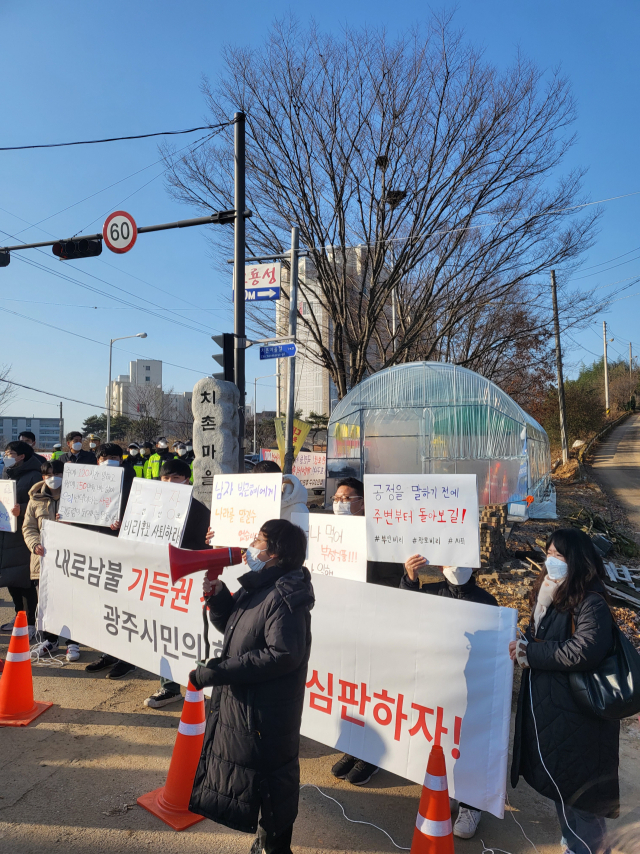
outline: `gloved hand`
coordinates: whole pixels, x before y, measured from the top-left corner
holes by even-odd
[[[524,669],[530,667],[527,656],[528,641],[524,639],[520,639],[516,641],[516,662]]]
[[[211,659],[204,665],[200,665],[194,670],[190,672],[189,677],[194,687],[198,690],[218,684],[216,677],[218,665],[221,659]]]

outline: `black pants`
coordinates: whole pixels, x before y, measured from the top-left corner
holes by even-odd
[[[35,626],[38,597],[37,582],[31,581],[30,586],[25,588],[19,587],[8,587],[9,594],[11,595],[15,608],[16,614],[21,611],[25,611],[27,616],[27,622],[29,626]]]
[[[268,839],[266,833],[260,825],[258,831],[258,840],[265,854],[292,854],[291,847],[293,824],[275,838]]]

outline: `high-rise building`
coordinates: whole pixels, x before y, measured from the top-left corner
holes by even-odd
[[[0,437],[4,438],[5,444],[11,441],[17,440],[23,431],[33,432],[36,438],[36,447],[40,450],[50,450],[59,441],[60,429],[60,418],[52,418],[0,417]]]
[[[148,417],[156,419],[160,422],[162,431],[170,435],[177,435],[186,438],[191,435],[192,415],[191,405],[192,391],[180,394],[163,392],[162,383],[162,364],[161,360],[140,359],[130,362],[130,375],[120,375],[112,380],[111,393],[112,414],[123,415],[133,419]],[[109,402],[109,395],[107,389],[107,405]]]

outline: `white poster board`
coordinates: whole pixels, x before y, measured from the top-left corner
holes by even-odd
[[[120,539],[139,540],[158,543],[170,543],[179,548],[184,533],[184,529],[191,502],[192,486],[187,484],[177,484],[136,477],[132,485],[119,534]]]
[[[513,668],[508,655],[508,642],[515,638],[517,611],[317,575],[312,576],[316,602],[311,614],[313,636],[302,725],[303,735],[364,759],[412,781],[422,783],[431,745],[439,742],[445,749],[450,795],[501,817],[504,808]],[[203,655],[201,596],[203,571],[171,584],[166,546],[124,540],[48,521],[43,526],[44,555],[41,566],[39,628],[81,642],[185,685],[190,671]],[[246,566],[225,569],[222,578],[233,592]],[[212,657],[220,656],[222,640],[211,625]]]
[[[14,480],[2,479],[0,482],[0,531],[9,532],[17,532],[17,518],[11,512],[12,508],[16,505],[17,501],[16,496],[16,484]]]
[[[385,561],[404,562],[414,554],[422,554],[432,565],[480,567],[479,515],[476,474],[364,475],[368,557],[371,561]]]
[[[308,489],[324,489],[325,485],[326,471],[326,453],[300,451],[294,461],[292,472],[301,482]],[[274,461],[279,465],[281,464],[280,451],[275,449],[261,449],[261,459]]]
[[[214,532],[213,546],[246,548],[254,540],[263,524],[272,519],[279,519],[281,513],[282,473],[253,475],[249,474],[214,474],[211,505],[211,527]]]
[[[290,521],[303,529],[307,535],[307,557],[304,563],[310,572],[362,582],[366,582],[367,570],[366,521],[364,517],[347,516],[313,513],[309,514],[293,513]]]
[[[120,467],[101,465],[101,466],[65,463],[59,511],[60,521],[108,527],[119,519],[124,469]]]

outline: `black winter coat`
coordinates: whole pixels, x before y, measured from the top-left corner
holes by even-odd
[[[405,572],[400,584],[400,588],[450,598],[497,606],[498,602],[492,594],[476,584],[474,575],[463,585],[450,584],[446,579],[440,582],[425,584],[421,587],[418,580],[412,581]]]
[[[221,656],[196,669],[196,687],[213,686],[202,753],[196,774],[189,809],[233,829],[248,832],[257,831],[258,819],[270,838],[280,834],[293,824],[297,815],[299,792],[299,741],[308,661],[311,647],[310,612],[314,602],[310,573],[304,566],[291,572],[276,566],[244,574],[240,579],[241,589],[232,596],[226,587],[208,600],[211,622],[225,637]]]
[[[17,520],[17,529],[16,533],[8,532],[0,532],[0,586],[27,588],[31,586],[30,569],[31,553],[24,541],[22,530],[26,509],[29,499],[29,491],[35,483],[41,482],[42,478],[40,469],[41,463],[37,457],[33,456],[19,465],[6,469],[6,478],[16,482],[16,494],[17,502],[20,506],[20,514]]]
[[[614,818],[619,814],[618,758],[620,723],[586,716],[575,704],[569,682],[569,672],[594,670],[605,657],[613,644],[613,619],[606,601],[597,592],[589,592],[574,614],[575,631],[572,636],[571,614],[559,612],[551,605],[541,621],[535,636],[531,625],[527,633],[527,656],[531,669],[523,669],[519,696],[514,739],[511,781],[515,788],[520,774],[538,793],[559,803],[558,793],[549,776],[553,777],[565,802],[571,806],[599,816]],[[542,755],[549,774],[544,769],[538,748],[536,726]]]
[[[89,465],[97,465],[97,460],[96,455],[91,451],[81,450],[76,453],[70,451],[61,455],[59,459],[63,464],[67,463]]]

